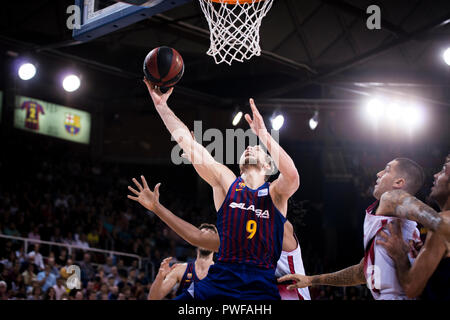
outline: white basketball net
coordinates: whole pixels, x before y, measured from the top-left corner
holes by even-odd
[[[240,0],[236,1],[236,4],[226,4],[227,0],[222,0],[218,3],[208,0],[199,0],[202,9],[208,22],[210,31],[210,47],[206,54],[214,57],[216,64],[224,62],[230,65],[233,60],[241,62],[254,56],[258,56],[261,54],[259,30],[261,25],[262,20],[272,6],[273,0],[253,0],[247,3],[238,3],[244,1]]]

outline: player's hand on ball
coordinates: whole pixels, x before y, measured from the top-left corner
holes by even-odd
[[[311,281],[311,277],[305,275],[295,274],[291,274],[280,277],[276,280],[280,283],[287,281],[293,281],[294,283],[287,286],[287,290],[292,290],[298,288],[303,288],[308,287],[312,285]]]
[[[256,106],[253,99],[251,97],[250,99],[250,105],[252,112],[252,117],[248,114],[245,115],[245,120],[249,123],[250,127],[254,133],[258,136],[261,134],[265,133],[267,130],[265,126],[263,118],[256,107]]]
[[[130,186],[127,187],[135,196],[128,195],[129,199],[139,202],[143,206],[151,211],[155,211],[156,206],[159,204],[159,188],[161,184],[160,182],[155,186],[154,191],[151,191],[148,185],[144,176],[141,176],[142,186],[134,177],[132,180],[137,187],[139,191],[138,191]]]
[[[166,104],[168,99],[172,93],[173,91],[173,87],[169,89],[166,93],[162,93],[158,87],[150,82],[147,78],[143,78],[145,79],[143,80],[147,87],[151,97],[155,106],[165,105]]]

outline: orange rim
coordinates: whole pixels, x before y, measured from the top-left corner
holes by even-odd
[[[242,3],[248,3],[264,1],[265,0],[210,0],[211,2],[220,3],[233,4],[237,4],[239,1],[240,5]]]

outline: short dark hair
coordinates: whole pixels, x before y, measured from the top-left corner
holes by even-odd
[[[405,180],[406,178],[406,186],[405,188],[410,194],[415,195],[420,189],[423,185],[425,178],[425,176],[423,168],[413,160],[406,158],[396,158],[397,165],[395,169],[401,173],[406,175]]]
[[[218,233],[217,229],[215,225],[206,223],[202,223],[199,227],[200,230],[204,229],[208,229],[212,230],[216,233]]]

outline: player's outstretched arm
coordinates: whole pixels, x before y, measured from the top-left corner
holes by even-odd
[[[439,213],[424,203],[408,193],[402,190],[392,190],[384,193],[381,197],[379,206],[377,210],[377,214],[396,217],[415,221],[430,230],[436,232],[441,235],[449,241],[450,241],[450,215],[445,212]]]
[[[252,130],[266,147],[273,159],[275,164],[280,172],[279,176],[273,183],[273,187],[276,194],[281,196],[285,199],[288,199],[299,188],[300,182],[300,178],[296,166],[291,158],[270,134],[266,128],[263,119],[256,106],[253,99],[250,99],[250,105],[252,112],[252,117],[246,113],[245,118],[249,124]]]
[[[415,298],[421,295],[429,279],[436,269],[446,251],[445,241],[438,234],[431,232],[428,233],[425,244],[420,251],[412,266],[411,265],[408,256],[410,249],[409,245],[403,240],[400,222],[396,221],[388,224],[390,235],[387,235],[383,230],[379,234],[381,239],[376,242],[379,245],[383,246],[395,264],[397,277],[402,287],[409,298]]]
[[[162,205],[159,201],[159,188],[161,184],[159,183],[155,186],[154,191],[151,191],[144,176],[141,175],[142,185],[133,177],[133,181],[138,189],[138,191],[130,186],[128,188],[135,196],[128,195],[128,198],[138,202],[147,209],[153,212],[176,233],[182,238],[193,246],[200,247],[217,252],[219,248],[220,242],[218,235],[214,234],[201,232],[198,228],[177,216]]]
[[[286,289],[292,290],[296,288],[302,288],[315,285],[343,286],[353,286],[362,284],[366,283],[363,266],[364,266],[364,259],[358,264],[339,271],[332,273],[317,275],[310,276],[295,274],[286,275],[282,277],[278,278],[278,282],[281,282],[293,280],[294,284],[289,285]]]
[[[178,275],[183,267],[182,265],[173,265],[171,268],[169,264],[173,257],[168,257],[162,261],[157,275],[156,275],[155,279],[150,288],[148,296],[148,300],[160,300],[164,298],[173,288],[177,284],[179,276]]]
[[[223,186],[226,192],[236,177],[232,171],[222,164],[217,162],[206,149],[193,138],[188,128],[174,113],[167,105],[167,101],[173,91],[172,87],[168,92],[163,94],[146,79],[144,79],[156,109],[162,120],[174,139],[178,143],[185,153],[191,155],[193,160],[192,162],[199,175],[209,184],[213,187]]]

